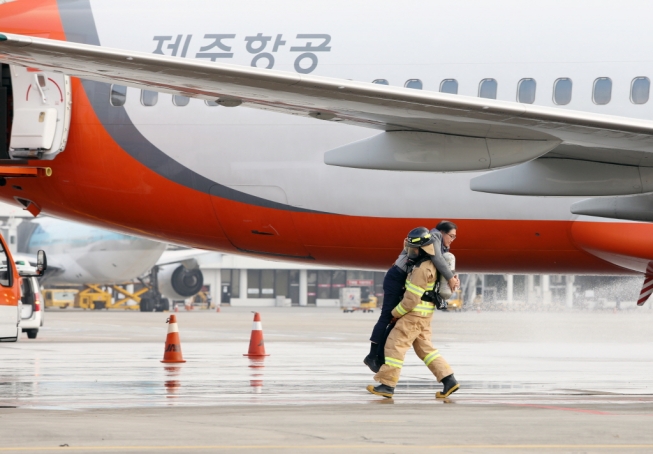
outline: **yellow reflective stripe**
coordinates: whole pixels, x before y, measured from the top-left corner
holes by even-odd
[[[396,368],[402,368],[403,364],[403,360],[401,360],[389,357],[385,357],[385,364]]]
[[[425,315],[427,315],[430,313],[434,313],[435,307],[433,304],[423,302],[419,304],[413,309],[413,311],[420,312]]]
[[[417,295],[421,297],[424,293],[426,290],[416,285],[411,283],[410,281],[406,280],[405,284],[406,290],[410,291],[412,293]]]
[[[422,239],[420,238],[415,238],[410,241],[412,242],[418,242]]]
[[[421,290],[423,293],[425,290],[425,289],[420,287],[408,280],[405,281],[405,286],[408,287],[412,287],[416,289]]]
[[[407,310],[403,308],[403,307],[400,302],[395,308],[395,309],[399,314],[403,316],[404,315],[408,312]]]
[[[439,350],[435,350],[427,355],[424,359],[424,362],[427,367],[432,361],[441,356],[438,351]]]

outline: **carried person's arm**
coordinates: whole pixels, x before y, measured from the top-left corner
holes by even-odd
[[[444,276],[447,281],[451,281],[454,275],[448,264],[444,258],[442,252],[442,235],[440,231],[434,229],[431,233],[434,237],[434,254],[430,256],[432,262],[436,268],[440,275]]]
[[[426,266],[420,266],[413,269],[406,282],[406,290],[403,298],[399,304],[392,310],[392,317],[399,318],[411,311],[420,303],[423,295],[429,286],[428,279],[429,272]]]

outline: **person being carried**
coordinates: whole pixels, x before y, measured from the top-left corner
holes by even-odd
[[[388,398],[392,397],[399,378],[407,350],[412,346],[418,356],[435,376],[438,382],[443,382],[443,391],[435,393],[437,398],[446,398],[459,389],[459,385],[451,368],[431,342],[431,322],[435,307],[434,303],[422,299],[425,293],[434,289],[437,277],[436,269],[424,247],[434,243],[434,238],[425,227],[411,230],[404,242],[410,254],[416,249],[419,253],[405,283],[406,289],[402,299],[391,311],[392,317],[398,320],[388,336],[385,346],[385,362],[373,379],[381,384],[366,386],[370,393]]]
[[[374,327],[370,338],[371,344],[369,354],[364,358],[364,362],[374,373],[378,372],[383,362],[383,352],[378,350],[385,339],[386,329],[392,318],[391,312],[403,297],[405,288],[405,283],[409,269],[414,263],[414,258],[408,257],[408,249],[416,250],[413,244],[411,249],[404,245],[403,250],[393,265],[385,275],[383,283],[384,298],[379,319]],[[452,272],[443,256],[444,253],[448,252],[452,242],[456,237],[457,226],[452,222],[444,220],[429,232],[425,227],[422,233],[431,235],[433,242],[425,246],[424,252],[428,253],[433,264],[439,273],[447,280],[452,292],[461,285],[457,275]]]

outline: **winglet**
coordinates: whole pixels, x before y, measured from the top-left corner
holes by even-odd
[[[642,306],[649,298],[653,290],[653,260],[648,265],[645,273],[645,277],[644,281],[637,303],[638,306]]]

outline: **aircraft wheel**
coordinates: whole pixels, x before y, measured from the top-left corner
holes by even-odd
[[[152,310],[152,304],[150,298],[142,297],[139,305],[140,307],[140,311],[143,312],[151,312]]]

